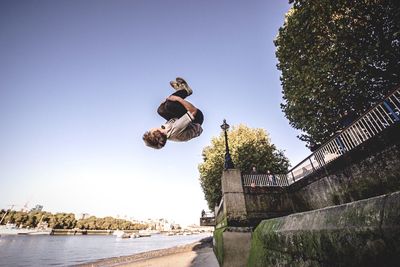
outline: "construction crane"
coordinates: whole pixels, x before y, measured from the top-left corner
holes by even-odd
[[[22,208],[21,207],[21,212],[28,212],[29,211],[28,206],[29,202],[28,200]]]
[[[12,207],[10,209],[6,210],[5,214],[3,216],[0,221],[0,226],[1,224],[8,213],[10,211],[17,205],[14,204],[12,204],[7,206]]]

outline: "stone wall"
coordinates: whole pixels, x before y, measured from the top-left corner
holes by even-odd
[[[372,266],[397,266],[400,261],[400,192],[390,194],[337,206],[275,218],[263,221],[256,229],[253,234],[248,266]]]
[[[223,203],[220,210],[216,210],[215,251],[221,266],[244,266],[248,259],[249,244],[246,240],[252,239],[249,266],[386,266],[371,263],[390,263],[394,258],[399,259],[393,253],[399,254],[399,230],[400,218],[398,210],[400,198],[398,194],[352,203],[355,201],[394,192],[400,191],[400,125],[398,123],[312,174],[288,187],[243,187],[240,170],[225,170],[222,176]],[[258,225],[254,234],[251,238],[251,230]],[[354,265],[352,257],[356,257]]]
[[[221,267],[239,267],[246,266],[250,249],[251,240],[252,234],[252,229],[247,227],[223,227],[214,230],[214,252]]]
[[[290,196],[285,188],[275,187],[258,187],[253,188],[249,187],[244,188],[246,208],[249,224],[253,226],[257,225],[262,219],[269,218],[284,216],[293,213],[293,206],[292,201]]]
[[[396,124],[390,128],[334,161],[329,164],[324,168],[313,174],[293,184],[287,189],[292,199],[293,207],[295,212],[317,209],[329,206],[338,205],[393,192],[400,190],[400,125]]]
[[[223,205],[224,213],[227,219],[230,226],[235,224],[237,222],[239,223],[247,220],[247,213],[245,203],[243,188],[240,170],[234,169],[224,170],[221,180],[223,199]]]
[[[258,187],[253,188],[247,187],[243,189],[245,201],[247,217],[251,225],[257,225],[263,219],[284,216],[293,213],[312,210],[351,202],[393,192],[400,191],[400,125],[396,124],[351,151],[310,175],[300,180],[288,187]]]

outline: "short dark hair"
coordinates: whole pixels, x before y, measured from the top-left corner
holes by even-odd
[[[167,139],[167,136],[159,130],[154,130],[156,131],[148,131],[143,135],[143,139],[146,145],[153,148],[158,149],[160,149],[164,147],[166,143]]]

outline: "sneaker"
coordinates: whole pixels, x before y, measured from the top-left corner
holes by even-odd
[[[193,90],[192,90],[184,79],[180,77],[178,77],[177,76],[176,81],[178,84],[180,89],[183,89],[187,91],[188,95],[188,96],[192,94],[193,92]]]
[[[183,89],[184,88],[180,88],[180,86],[178,82],[176,81],[170,81],[170,83],[171,87],[178,91],[179,90]]]

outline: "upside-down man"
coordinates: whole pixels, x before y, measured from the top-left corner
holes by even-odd
[[[183,78],[177,77],[175,81],[171,81],[170,85],[177,91],[171,95],[162,103],[160,105],[157,111],[160,116],[168,121],[159,128],[152,128],[143,135],[143,139],[146,145],[155,149],[159,149],[165,146],[167,140],[183,142],[199,136],[203,130],[201,126],[204,120],[203,113],[191,103],[185,99],[194,92]]]

